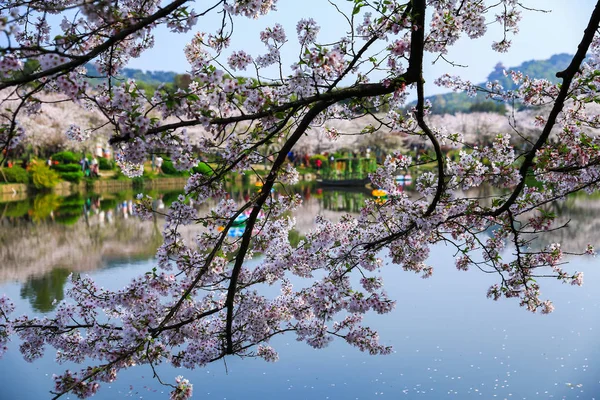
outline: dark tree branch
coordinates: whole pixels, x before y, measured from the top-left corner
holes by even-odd
[[[226,354],[234,354],[233,341],[232,336],[234,303],[238,280],[246,254],[249,248],[255,224],[261,209],[268,198],[276,180],[280,170],[287,158],[287,154],[304,134],[314,119],[335,102],[331,101],[327,102],[321,101],[314,105],[305,115],[294,132],[280,150],[267,177],[250,215],[246,222],[246,226],[232,272],[225,305],[227,309],[226,332]]]

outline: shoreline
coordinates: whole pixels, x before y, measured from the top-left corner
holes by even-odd
[[[129,179],[101,179],[90,181],[82,181],[78,183],[73,183],[66,181],[59,182],[55,187],[45,190],[38,190],[33,184],[11,183],[0,183],[0,202],[22,201],[33,195],[40,193],[51,193],[63,196],[66,196],[77,193],[112,193],[126,190],[143,189],[170,190],[168,189],[183,189],[189,177],[158,176],[152,179],[143,179],[143,188],[139,186],[139,180]],[[246,183],[243,175],[237,174],[233,177],[233,182],[238,185],[245,183],[253,185],[258,181],[256,175],[248,175]],[[300,176],[300,181],[309,182],[316,181],[316,175],[308,173]]]

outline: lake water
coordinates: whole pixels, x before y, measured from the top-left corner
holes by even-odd
[[[600,399],[600,266],[598,258],[578,258],[567,269],[585,271],[585,285],[580,288],[547,280],[542,283],[543,297],[554,300],[556,311],[549,315],[532,315],[510,300],[496,302],[486,299],[485,294],[494,277],[477,271],[461,272],[455,270],[450,247],[437,246],[431,251],[434,276],[427,280],[394,266],[383,269],[388,293],[397,301],[397,308],[389,315],[368,315],[366,319],[379,331],[383,343],[393,345],[395,352],[388,356],[368,356],[338,340],[324,350],[316,350],[296,341],[292,335],[277,337],[271,344],[280,352],[280,361],[272,364],[260,360],[232,358],[192,371],[162,366],[159,370],[162,379],[172,383],[175,376],[183,375],[194,383],[194,398],[207,399],[472,399]],[[63,198],[38,197],[22,203],[0,203],[0,294],[5,293],[17,303],[17,313],[46,313],[52,310],[52,300],[62,298],[69,271],[88,273],[106,287],[119,288],[132,277],[151,270],[154,264],[151,255],[160,242],[160,220],[141,224],[128,211],[132,192],[110,195]],[[46,399],[53,386],[52,375],[77,366],[55,364],[53,353],[31,364],[23,361],[14,342],[0,363],[0,399]],[[590,242],[599,242],[600,222],[597,201],[579,196],[555,207],[564,220],[571,218],[569,227],[547,239],[579,248]],[[317,213],[335,219],[345,212],[355,212],[368,193],[327,192],[308,187],[302,190],[306,203],[296,214],[300,231],[309,229]],[[141,366],[122,372],[116,382],[103,385],[95,399],[165,399],[170,391],[153,380],[151,369]],[[158,206],[167,206],[178,193],[154,193],[159,200]],[[232,196],[242,198],[247,194],[240,190]]]

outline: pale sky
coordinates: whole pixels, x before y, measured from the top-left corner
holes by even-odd
[[[492,51],[490,47],[493,40],[501,40],[501,34],[495,24],[482,39],[472,40],[465,38],[459,41],[449,52],[448,59],[457,63],[469,66],[467,68],[453,67],[441,60],[432,66],[433,55],[428,54],[425,65],[426,89],[429,95],[444,91],[432,84],[433,80],[444,73],[460,75],[477,83],[483,81],[499,61],[507,67],[513,67],[531,59],[545,59],[556,53],[565,53],[574,54],[595,3],[593,0],[522,0],[523,4],[531,8],[551,10],[550,14],[524,10],[519,33],[512,38],[513,45],[510,52],[502,54]],[[296,22],[302,18],[313,17],[320,25],[319,43],[337,40],[347,29],[347,25],[326,0],[278,0],[278,11],[255,20],[244,18],[236,18],[230,50],[243,50],[255,57],[265,53],[265,48],[258,38],[261,30],[278,22],[283,25],[289,39],[289,49],[282,55],[292,62],[297,57]],[[201,30],[208,32],[214,31],[218,19],[214,15],[209,18],[201,18],[193,31],[186,34],[173,34],[164,29],[156,31],[156,42],[155,47],[129,63],[130,68],[184,72],[189,68],[182,49],[196,31]],[[353,4],[350,2],[339,2],[343,5]]]

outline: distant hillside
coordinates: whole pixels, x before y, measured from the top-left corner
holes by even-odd
[[[504,76],[503,70],[517,70],[522,72],[526,75],[540,79],[546,79],[552,82],[558,82],[558,78],[555,77],[556,72],[561,71],[567,68],[573,57],[574,56],[564,53],[554,55],[546,60],[535,60],[527,61],[516,67],[512,68],[505,68],[501,63],[497,64],[493,72],[489,74],[487,80],[490,81],[498,80],[503,87],[510,90],[518,88],[509,77]]]
[[[506,89],[515,89],[516,86],[509,77],[504,76],[503,70],[518,70],[531,77],[543,78],[553,82],[558,82],[555,73],[566,68],[572,59],[571,55],[563,53],[555,55],[546,60],[531,60],[513,68],[506,68],[499,62],[488,76],[487,81],[497,80]],[[486,100],[483,95],[471,98],[464,93],[449,93],[426,97],[433,103],[432,114],[449,114],[479,112],[491,112],[505,114],[506,108],[503,103]],[[177,87],[187,87],[190,77],[170,71],[143,71],[138,69],[124,68],[121,74],[122,79],[135,79],[142,88],[151,91],[161,84],[170,85]],[[95,66],[91,63],[86,65],[89,76],[100,76]],[[414,106],[416,102],[407,105],[407,109]],[[100,82],[99,78],[91,81]],[[485,82],[478,85],[484,86]]]
[[[173,83],[179,74],[171,71],[143,71],[138,69],[124,68],[121,72],[120,77],[124,79],[134,79],[138,82],[142,82],[149,86],[155,87],[164,84]],[[87,74],[93,77],[100,76],[100,74],[93,63],[86,64]]]
[[[546,60],[535,60],[527,61],[513,68],[506,68],[499,62],[488,76],[487,81],[493,81],[497,80],[505,89],[511,90],[517,87],[509,77],[504,76],[503,70],[510,70],[521,71],[525,75],[532,77],[546,79],[552,82],[557,82],[556,73],[566,68],[572,59],[572,55],[563,53],[555,55]],[[433,105],[432,114],[449,114],[477,112],[488,112],[505,113],[505,107],[503,103],[496,102],[484,99],[482,95],[472,98],[463,93],[449,93],[445,94],[437,95],[427,97]],[[413,102],[408,107],[414,106],[417,102]],[[485,83],[479,83],[478,86],[485,86]]]

